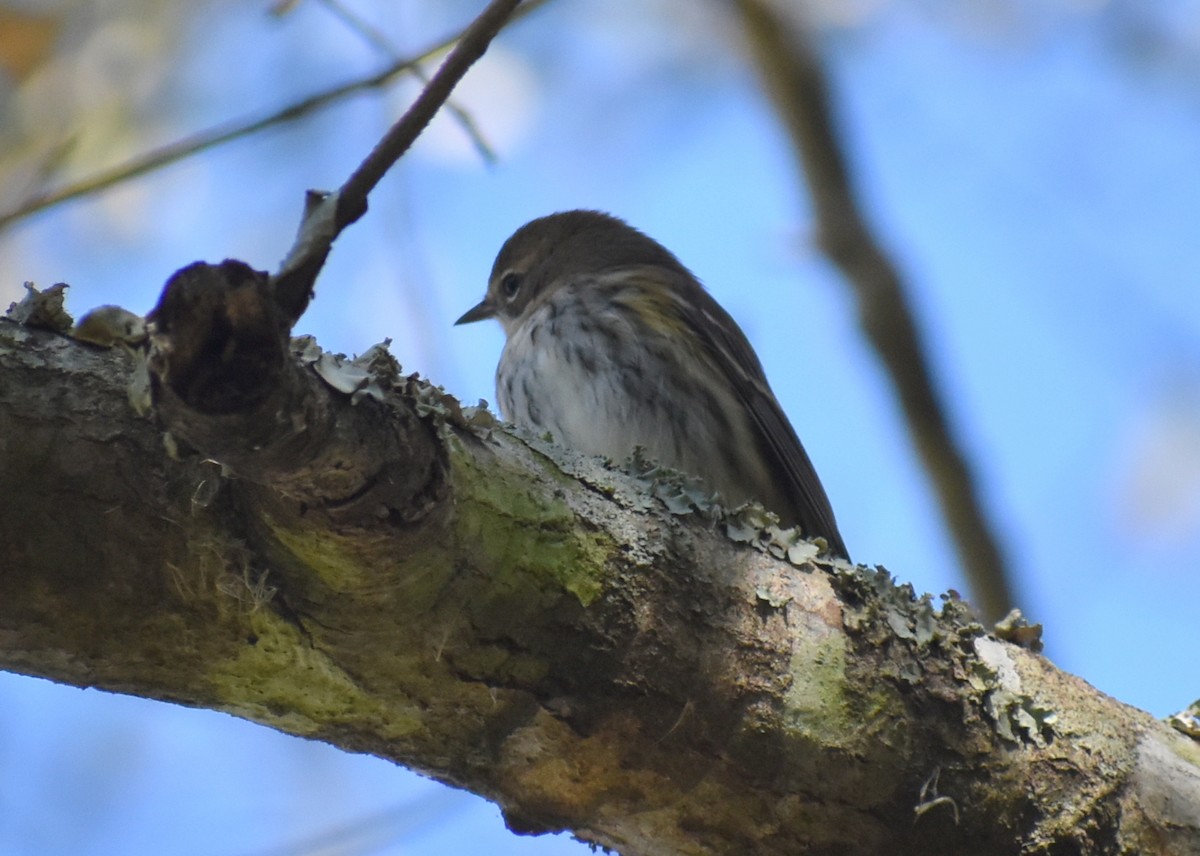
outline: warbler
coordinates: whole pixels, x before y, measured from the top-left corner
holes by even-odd
[[[731,506],[755,499],[777,514],[784,525],[798,525],[806,537],[820,536],[835,555],[849,558],[824,489],[809,458],[767,382],[761,363],[741,329],[685,266],[661,244],[617,218],[597,211],[573,210],[536,219],[519,228],[504,244],[493,265],[485,298],[456,321],[456,325],[497,318],[507,336],[496,374],[496,395],[504,417],[578,451],[621,461],[639,447],[661,464],[697,477]]]

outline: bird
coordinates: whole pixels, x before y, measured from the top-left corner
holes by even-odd
[[[496,318],[507,337],[496,371],[496,396],[504,418],[581,453],[622,460],[639,448],[660,464],[698,478],[730,507],[755,499],[778,516],[782,525],[799,527],[804,537],[823,539],[830,553],[849,560],[831,505],[811,461],[767,381],[762,365],[742,329],[669,249],[615,216],[595,210],[569,210],[534,219],[517,229],[503,245],[494,262],[484,298],[454,322],[460,325]]]

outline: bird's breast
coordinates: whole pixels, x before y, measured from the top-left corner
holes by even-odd
[[[567,294],[560,300],[540,307],[510,333],[497,370],[497,398],[505,418],[538,433],[550,432],[555,442],[580,452],[622,461],[639,446],[652,458],[669,467],[698,476],[733,503],[762,495],[772,476],[764,470],[755,433],[744,408],[729,383],[695,341],[663,324],[645,324],[625,301],[596,301]]]

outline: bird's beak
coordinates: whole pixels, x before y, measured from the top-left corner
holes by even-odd
[[[479,321],[495,317],[496,312],[494,308],[486,297],[481,302],[462,315],[455,323],[455,325],[460,325]]]

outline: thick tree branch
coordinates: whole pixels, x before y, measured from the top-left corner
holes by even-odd
[[[224,710],[285,730],[389,758],[498,801],[516,830],[565,829],[625,853],[950,853],[1085,852],[1190,853],[1200,846],[1200,751],[1182,735],[1058,672],[1041,657],[985,636],[956,601],[941,616],[879,573],[802,561],[797,567],[735,542],[703,515],[675,515],[647,499],[644,483],[499,428],[412,379],[379,374],[383,396],[299,392],[275,419],[298,426],[311,418],[308,396],[327,396],[315,424],[372,425],[381,447],[433,444],[445,468],[426,468],[423,514],[341,520],[306,495],[269,486],[285,467],[275,463],[245,479],[230,476],[186,442],[172,459],[159,429],[126,404],[131,357],[0,321],[0,541],[7,547],[0,573],[0,666],[19,672]],[[325,461],[357,459],[355,428],[329,430]],[[363,408],[384,408],[391,418],[374,422]]]
[[[386,519],[411,520],[420,517],[439,490],[445,472],[439,443],[404,411],[393,412],[372,396],[368,368],[313,351],[304,362],[294,357],[288,337],[290,322],[276,303],[267,276],[235,261],[215,267],[197,263],[177,273],[168,284],[158,305],[151,314],[149,372],[156,412],[173,436],[219,461],[238,476],[305,503],[309,514],[330,514],[343,523]],[[357,395],[357,406],[343,413],[339,394],[322,377]],[[384,351],[376,374],[389,370],[395,380],[399,369]]]
[[[912,439],[932,483],[976,604],[992,621],[1001,618],[1014,604],[1010,575],[1000,544],[988,523],[967,458],[953,432],[927,360],[924,346],[897,270],[870,231],[863,217],[835,128],[829,89],[819,61],[805,34],[773,6],[773,0],[736,0],[756,68],[785,129],[789,134],[813,204],[820,246],[842,273],[858,298],[860,325],[892,380]]]

